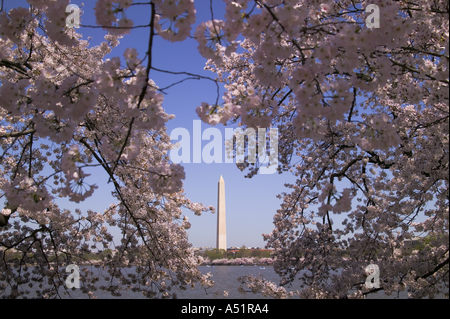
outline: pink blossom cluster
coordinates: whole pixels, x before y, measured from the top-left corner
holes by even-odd
[[[196,20],[196,11],[193,0],[178,0],[168,1],[158,0],[152,2],[156,13],[154,23],[154,31],[164,39],[172,42],[183,41],[190,35],[192,26]],[[164,24],[169,26],[167,28],[163,29]]]
[[[280,172],[290,172],[297,177],[297,182],[287,185],[288,191],[279,195],[284,202],[274,216],[274,231],[263,236],[275,251],[275,269],[282,277],[282,283],[287,284],[299,278],[306,288],[298,293],[305,298],[363,297],[376,291],[364,290],[364,267],[373,262],[377,263],[385,277],[381,290],[388,294],[407,289],[412,297],[434,296],[439,292],[448,296],[448,168],[449,78],[448,1],[414,3],[386,0],[372,1],[380,10],[380,28],[366,27],[365,1],[328,1],[292,0],[242,1],[226,1],[226,18],[202,23],[195,32],[199,46],[199,52],[208,60],[206,68],[215,73],[226,88],[222,105],[210,105],[205,102],[197,109],[200,119],[209,124],[237,124],[243,128],[276,126],[279,132]],[[273,297],[286,297],[263,280],[248,278],[248,283],[255,289],[273,292]],[[405,242],[418,235],[428,244],[416,254],[411,254],[405,247]],[[261,166],[248,164],[240,167],[249,168],[248,178],[254,176]],[[302,269],[313,269],[313,275],[303,274]],[[332,273],[337,268],[346,270],[339,274]]]
[[[270,297],[278,299],[286,299],[290,297],[294,296],[294,292],[289,292],[283,287],[279,287],[276,283],[266,280],[261,273],[259,276],[255,276],[251,275],[239,277],[238,279],[241,284],[238,290],[241,294],[246,295],[248,291],[255,293],[261,293],[265,297]]]
[[[185,175],[184,170],[182,166],[178,164],[165,164],[167,165],[155,167],[155,170],[151,172],[153,173],[149,182],[152,188],[155,192],[162,193],[171,193],[181,189],[182,185],[182,180],[185,179]]]
[[[247,258],[249,257],[245,257],[241,258],[236,258],[228,259],[228,258],[209,260],[207,257],[204,261],[204,263],[215,265],[268,265],[272,265],[274,261],[274,259],[270,258],[261,258],[253,257]]]
[[[9,38],[11,41],[20,43],[20,37],[24,26],[28,25],[32,21],[32,16],[28,10],[24,8],[15,8],[10,11],[9,16],[4,10],[0,14],[0,34],[2,38]]]
[[[104,1],[97,1],[94,9],[97,22],[97,24],[103,26],[110,34],[118,36],[123,35],[129,34],[134,24],[132,20],[124,16],[119,20],[116,15],[119,12],[123,13],[133,2],[129,0],[106,0]]]

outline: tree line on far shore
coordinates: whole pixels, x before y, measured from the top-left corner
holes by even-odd
[[[271,251],[262,249],[249,249],[245,246],[243,246],[237,251],[235,250],[231,251],[227,251],[223,249],[214,249],[202,251],[198,251],[197,254],[203,257],[211,260],[224,259],[231,259],[254,258],[267,258],[271,259]]]

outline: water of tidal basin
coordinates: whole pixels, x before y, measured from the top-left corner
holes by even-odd
[[[260,269],[259,266],[217,266],[213,267],[201,266],[199,268],[203,274],[210,272],[213,276],[216,286],[206,289],[197,284],[195,288],[177,292],[178,299],[272,299],[263,297],[262,294],[255,294],[248,292],[244,295],[238,292],[240,284],[237,279],[238,277],[248,275],[258,276],[260,273],[266,279],[278,284],[281,278],[275,272],[272,266],[265,266],[265,269]],[[385,295],[382,291],[367,296],[368,299],[392,299],[397,298],[404,299],[408,298],[407,292],[403,291],[398,296],[396,292],[390,296]],[[122,299],[143,299],[144,297],[139,292],[123,291],[121,297],[115,297]],[[97,290],[95,294],[97,298],[111,298],[110,294]],[[290,291],[300,290],[300,281],[295,281],[291,287],[286,289]],[[87,298],[86,295],[76,292],[71,292],[73,298]],[[224,297],[224,291],[228,291],[228,297]],[[442,295],[437,298],[443,298]]]

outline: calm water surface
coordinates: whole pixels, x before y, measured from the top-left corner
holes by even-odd
[[[275,272],[272,266],[265,266],[265,269],[262,269],[258,266],[213,266],[215,267],[200,266],[199,268],[203,274],[210,272],[213,276],[216,286],[206,289],[197,284],[195,288],[177,292],[178,299],[268,299],[272,299],[264,297],[260,294],[255,294],[251,292],[244,294],[239,293],[238,289],[240,285],[237,278],[241,276],[250,275],[256,276],[260,274],[266,279],[279,284],[280,278]],[[393,299],[397,298],[404,299],[408,298],[407,292],[401,292],[399,295],[395,294],[388,296],[381,291],[366,297],[369,299]],[[128,291],[123,291],[120,299],[143,299],[142,294]],[[289,291],[294,291],[300,289],[300,282],[296,280],[290,288],[285,288]],[[99,298],[111,298],[110,295],[101,291],[97,291],[95,295]],[[224,297],[224,291],[228,291],[228,297]],[[86,295],[80,294],[80,298],[86,298]],[[74,293],[73,298],[77,297]],[[444,296],[440,296],[442,299]]]
[[[237,279],[238,277],[248,275],[258,276],[260,273],[266,279],[278,284],[281,278],[275,272],[272,266],[265,266],[265,269],[262,269],[258,266],[213,266],[215,267],[200,266],[199,268],[203,274],[210,272],[213,276],[212,278],[215,282],[215,286],[206,289],[197,284],[195,288],[177,292],[178,299],[272,299],[263,297],[262,294],[255,294],[251,292],[244,294],[239,293],[238,289],[240,285]],[[123,291],[121,297],[113,297],[108,293],[99,290],[95,292],[95,296],[100,299],[109,298],[132,299],[146,299],[140,292]],[[401,292],[400,295],[395,294],[388,296],[381,292],[367,296],[370,299],[395,299],[393,298],[408,299],[407,292]],[[88,297],[79,290],[71,291],[71,297],[76,299],[80,298],[84,299]],[[300,281],[295,281],[292,286],[286,289],[290,291],[300,290]],[[228,297],[224,297],[224,291],[228,291]],[[441,299],[445,296],[440,296]],[[33,297],[31,294],[29,297]]]

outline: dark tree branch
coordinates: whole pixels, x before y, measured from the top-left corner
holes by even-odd
[[[28,130],[20,132],[14,132],[4,133],[0,133],[0,138],[20,137],[26,135],[30,134],[34,134],[36,131],[35,129],[32,129]]]

